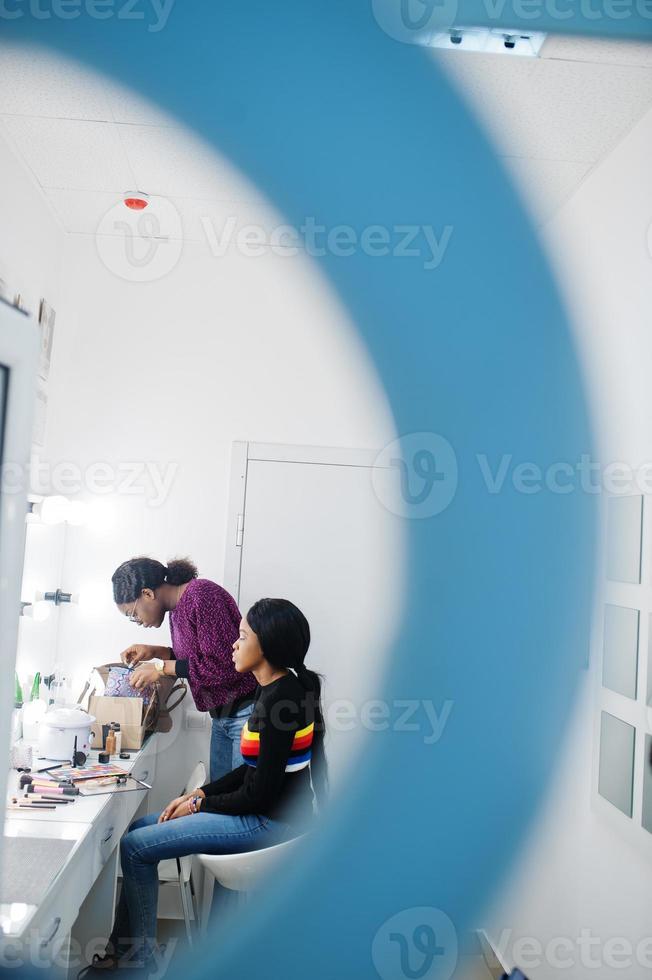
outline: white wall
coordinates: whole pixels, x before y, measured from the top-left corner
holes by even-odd
[[[487,919],[490,936],[497,944],[502,934],[507,963],[521,962],[531,978],[548,978],[560,973],[577,979],[618,975],[631,980],[648,976],[652,964],[652,940],[636,954],[637,945],[652,935],[652,880],[648,851],[591,808],[591,775],[593,762],[594,690],[598,659],[594,648],[591,667],[582,686],[556,780],[522,858]],[[572,312],[598,439],[598,460],[604,465],[618,460],[636,467],[652,458],[652,329],[652,260],[646,240],[652,215],[650,160],[652,153],[652,112],[647,114],[588,179],[544,231],[550,255]],[[544,954],[547,942],[561,936],[564,943]],[[520,949],[513,944],[529,936],[533,944]],[[632,951],[613,942],[621,938],[631,945]]]

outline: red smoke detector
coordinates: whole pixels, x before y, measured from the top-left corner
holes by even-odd
[[[135,211],[140,211],[147,207],[149,200],[148,195],[140,192],[130,192],[124,195],[123,201],[126,207]]]

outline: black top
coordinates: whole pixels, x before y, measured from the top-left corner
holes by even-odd
[[[313,816],[313,795],[310,777],[310,762],[314,720],[313,699],[306,691],[293,673],[289,674],[263,687],[256,687],[254,707],[243,729],[241,747],[245,763],[220,779],[202,787],[206,796],[201,805],[201,811],[236,815],[259,814],[305,828]]]

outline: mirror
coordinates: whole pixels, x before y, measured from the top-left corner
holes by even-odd
[[[601,719],[599,768],[599,794],[631,818],[632,812],[635,728],[606,712],[602,712]]]
[[[604,639],[602,685],[629,698],[635,699],[637,690],[638,641],[639,631],[639,611],[616,605],[606,604],[604,618]]]
[[[634,496],[611,497],[608,501],[607,510],[607,576],[610,580],[631,583],[639,583],[641,574],[641,534],[643,497],[638,495]]]

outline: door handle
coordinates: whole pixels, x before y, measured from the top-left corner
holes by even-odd
[[[53,929],[51,933],[48,938],[42,940],[40,944],[40,949],[43,950],[47,948],[51,943],[54,939],[58,931],[61,924],[61,917],[57,916],[53,921]]]

